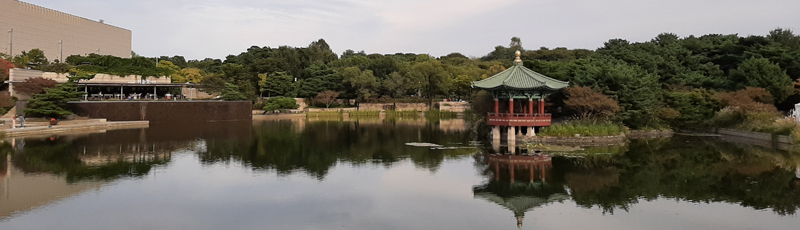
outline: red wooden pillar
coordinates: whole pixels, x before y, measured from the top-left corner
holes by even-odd
[[[539,114],[544,114],[545,112],[545,104],[544,99],[539,99]]]
[[[529,99],[529,112],[532,116],[534,113],[534,108],[533,110],[534,106],[533,99]]]
[[[529,165],[530,181],[530,183],[533,183],[535,179],[534,174],[534,167],[533,165]]]
[[[495,178],[496,180],[500,180],[500,172],[499,165],[496,161],[494,164],[495,168]]]
[[[510,105],[509,109],[509,113],[510,113],[512,117],[514,113],[514,103],[513,98],[510,98],[509,101],[509,105]]]
[[[499,103],[498,99],[494,99],[494,113],[497,114],[499,113]]]
[[[514,168],[514,164],[512,163],[509,164],[510,179],[511,183],[514,183],[515,179]]]

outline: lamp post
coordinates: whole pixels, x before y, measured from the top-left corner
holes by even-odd
[[[60,53],[59,60],[62,64],[64,62],[63,57],[63,40],[59,40],[58,45],[59,43]]]
[[[13,57],[14,56],[13,51],[13,29],[11,29],[8,31],[9,35],[9,55]]]

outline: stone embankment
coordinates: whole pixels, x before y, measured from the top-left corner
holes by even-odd
[[[72,121],[59,122],[59,124],[50,126],[45,122],[26,122],[26,127],[12,129],[8,127],[2,130],[3,134],[7,137],[40,136],[45,135],[72,134],[78,132],[102,132],[108,130],[124,129],[143,128],[149,127],[149,121],[133,121],[109,122],[104,119],[90,119],[92,120]]]

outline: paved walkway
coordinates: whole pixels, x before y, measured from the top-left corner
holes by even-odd
[[[141,128],[145,128],[149,127],[149,121],[130,121],[108,122],[104,119],[74,120],[75,121],[63,121],[56,125],[50,126],[48,122],[25,122],[25,127],[11,128],[11,121],[7,119],[1,119],[6,123],[0,126],[0,132],[4,133],[6,137],[37,136],[79,132],[92,131],[101,131],[120,129]],[[20,126],[17,121],[17,126]]]

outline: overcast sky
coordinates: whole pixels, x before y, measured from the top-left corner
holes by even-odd
[[[470,56],[481,56],[491,52],[496,45],[507,46],[513,36],[519,36],[525,49],[536,49],[543,46],[596,49],[609,39],[622,38],[631,41],[646,41],[663,32],[671,32],[683,36],[716,33],[723,34],[762,35],[777,27],[791,29],[800,34],[800,0],[535,0],[191,0],[23,0],[28,2],[94,20],[103,19],[109,24],[132,30],[134,51],[143,56],[182,55],[188,59],[219,58],[243,52],[250,46],[306,46],[311,42],[323,37],[338,55],[347,49],[363,50],[369,53],[426,53],[436,56],[457,52]]]

